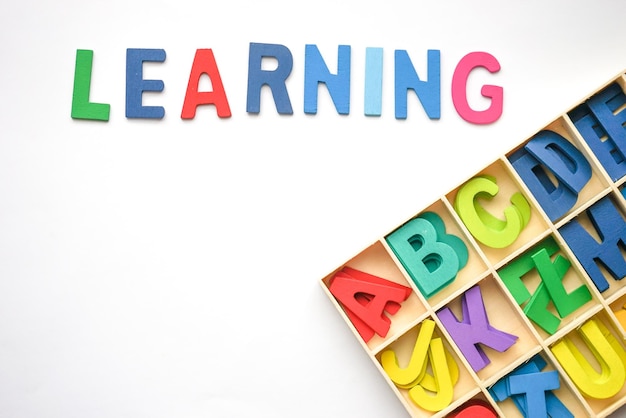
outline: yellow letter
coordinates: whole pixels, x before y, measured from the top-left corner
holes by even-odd
[[[582,326],[579,331],[584,341],[600,364],[602,373],[597,373],[570,339],[566,337],[561,341],[554,345],[551,350],[580,391],[587,396],[599,399],[604,399],[612,397],[620,391],[626,379],[626,371],[622,359],[625,353],[621,346],[603,334],[602,329],[609,331],[601,324],[597,323],[595,319],[591,319]]]

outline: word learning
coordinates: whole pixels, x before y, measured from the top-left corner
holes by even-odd
[[[277,114],[292,115],[293,110],[286,82],[292,71],[294,59],[290,48],[279,44],[249,43],[246,113],[258,115],[261,111],[261,90],[270,89]],[[336,71],[332,73],[316,44],[306,44],[304,55],[304,80],[303,109],[305,114],[317,115],[319,86],[324,85],[339,115],[350,115],[351,81],[351,45],[338,45]],[[441,51],[427,50],[427,76],[419,77],[407,50],[394,50],[394,114],[396,119],[407,119],[409,92],[414,93],[429,119],[441,119]],[[481,68],[492,75],[500,70],[500,64],[494,56],[486,52],[469,52],[459,60],[454,69],[451,82],[451,97],[455,110],[462,119],[473,124],[491,124],[499,119],[503,110],[503,87],[488,84],[481,86],[480,94],[490,104],[483,110],[472,107],[468,98],[468,80],[475,69]],[[182,95],[181,119],[194,119],[198,106],[209,105],[214,107],[219,118],[230,118],[232,114],[226,88],[223,83],[215,55],[212,49],[197,49],[191,65],[186,92]],[[166,59],[165,49],[143,49],[129,48],[126,52],[126,72],[125,117],[131,119],[162,119],[165,114],[164,106],[148,106],[143,104],[143,92],[163,93],[165,82],[159,79],[144,79],[144,62],[163,63]],[[75,119],[109,121],[111,104],[92,102],[90,97],[94,50],[78,49],[76,53],[71,115]],[[371,117],[380,117],[382,113],[383,73],[383,48],[367,47],[365,53],[363,96],[363,115]],[[210,78],[211,91],[199,91],[200,81],[202,76]],[[267,62],[275,63],[275,68],[267,69]]]

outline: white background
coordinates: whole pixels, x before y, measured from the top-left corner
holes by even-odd
[[[356,1],[130,1],[25,0],[3,3],[0,18],[0,417],[180,418],[281,417],[375,418],[408,416],[321,289],[319,279],[557,117],[626,68],[626,2],[620,1]],[[263,95],[259,116],[245,113],[249,42],[284,44],[294,56],[294,67],[287,84],[295,114],[279,117],[269,95]],[[497,124],[473,127],[456,114],[450,96],[451,75],[460,58],[474,50],[494,54],[503,69],[494,75],[476,70],[469,91],[475,107],[484,105],[478,94],[481,84],[499,84],[505,91],[504,113]],[[317,44],[331,70],[336,68],[337,45],[352,46],[352,87],[350,116],[338,116],[325,90],[321,89],[318,115],[303,114],[304,45]],[[393,104],[393,50],[407,49],[420,76],[426,78],[426,50],[441,50],[441,120],[429,121],[415,96],[410,96],[408,120],[395,120]],[[195,49],[213,48],[233,115],[220,120],[212,107],[200,108],[194,121],[181,121],[180,113]],[[126,48],[163,48],[168,53],[165,63],[146,65],[144,77],[164,80],[165,91],[145,96],[144,104],[165,106],[166,116],[162,121],[127,120],[124,115]],[[112,105],[109,123],[71,120],[70,111],[76,49],[94,49],[91,100]],[[365,47],[385,48],[383,116],[373,118],[362,115]]]

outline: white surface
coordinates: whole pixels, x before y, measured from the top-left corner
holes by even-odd
[[[125,417],[180,418],[203,417],[401,417],[408,416],[319,287],[320,278],[539,129],[626,68],[626,1],[553,1],[341,2],[324,0],[302,4],[287,1],[173,2],[151,1],[48,2],[28,0],[5,4],[0,15],[0,339],[0,417]],[[481,50],[493,54],[503,67],[499,74],[474,80],[504,86],[505,98],[503,117],[494,126],[471,126],[455,113],[450,97],[450,83],[455,64],[468,52]],[[285,44],[294,56],[294,69],[287,83],[295,115],[279,117],[269,96],[264,96],[258,117],[245,113],[249,42]],[[302,112],[304,45],[317,44],[332,70],[339,44],[352,45],[352,99],[349,117],[337,115],[326,92],[320,89],[319,114],[309,117]],[[427,49],[441,50],[442,110],[440,121],[429,121],[414,96],[410,99],[408,120],[398,122],[393,115],[393,49],[407,49],[419,74],[425,74]],[[162,121],[127,120],[124,116],[125,48],[165,48],[166,63],[146,66],[146,77],[165,81],[164,93],[146,96],[145,103],[165,106],[166,116]],[[201,108],[193,121],[182,121],[179,116],[195,49],[213,48],[234,116],[220,121],[213,108]],[[112,104],[109,123],[73,121],[70,112],[75,53],[77,48],[95,50],[91,100]],[[385,71],[383,117],[363,117],[363,78],[365,47],[384,47]]]

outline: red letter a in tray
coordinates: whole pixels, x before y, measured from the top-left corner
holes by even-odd
[[[391,321],[383,312],[393,315],[401,308],[400,304],[408,298],[411,292],[411,288],[349,267],[345,267],[335,275],[330,282],[329,290],[338,301],[364,341],[368,342],[375,334],[385,337],[390,329]]]

